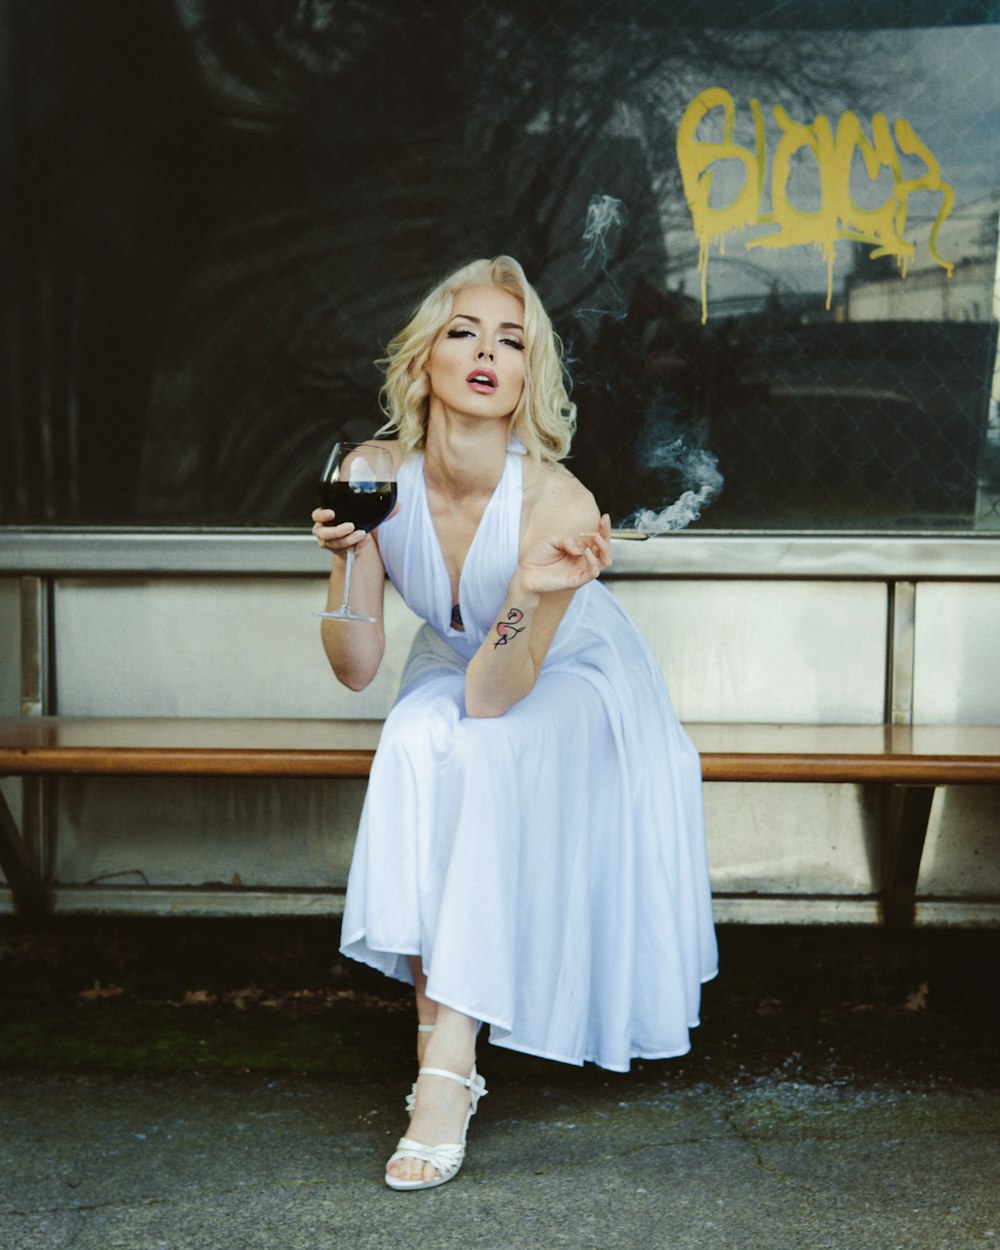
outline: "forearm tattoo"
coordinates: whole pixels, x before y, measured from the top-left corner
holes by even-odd
[[[523,613],[515,608],[510,608],[506,620],[500,621],[496,626],[496,631],[499,636],[493,645],[494,649],[502,645],[506,645],[523,630],[524,626],[518,627],[517,623],[523,619]]]

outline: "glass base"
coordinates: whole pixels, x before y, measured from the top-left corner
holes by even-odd
[[[365,615],[357,614],[349,610],[340,610],[336,611],[328,611],[314,612],[313,616],[324,619],[328,619],[361,622],[375,622],[377,618]]]

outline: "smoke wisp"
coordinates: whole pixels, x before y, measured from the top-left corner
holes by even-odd
[[[622,522],[623,527],[632,528],[651,535],[659,535],[683,529],[699,519],[702,511],[716,499],[724,486],[724,478],[718,467],[718,457],[707,449],[691,445],[685,435],[675,430],[660,439],[646,437],[640,453],[643,466],[650,469],[672,470],[680,477],[682,492],[678,498],[658,511],[647,508],[639,509]]]
[[[596,194],[591,197],[588,205],[584,229],[582,237],[585,247],[582,266],[586,267],[596,256],[601,267],[606,270],[607,262],[607,235],[613,227],[623,228],[627,221],[627,215],[621,201],[614,197],[606,194]]]
[[[611,299],[608,307],[589,307],[576,309],[574,314],[590,331],[601,317],[610,316],[619,321],[627,315],[627,307],[619,286],[608,269],[609,235],[614,231],[623,229],[629,218],[621,200],[604,193],[592,195],[588,204],[582,239],[584,246],[582,268],[586,269],[592,265],[596,265],[607,282]]]

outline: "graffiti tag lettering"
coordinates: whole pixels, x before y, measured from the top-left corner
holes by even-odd
[[[836,242],[841,239],[875,245],[872,257],[893,256],[904,276],[916,246],[905,237],[909,196],[921,190],[939,193],[942,201],[929,236],[931,258],[951,276],[954,266],[937,253],[937,235],[954,204],[954,189],[942,179],[940,164],[904,118],[898,118],[891,128],[884,114],[873,115],[870,139],[855,112],[844,112],[834,129],[828,118],[819,113],[810,124],[795,122],[780,105],[771,110],[781,134],[771,158],[770,211],[761,211],[765,195],[768,152],[763,111],[756,98],[750,101],[755,137],[753,150],[734,141],[736,110],[732,97],[725,89],[716,87],[701,92],[686,109],[677,132],[677,150],[684,189],[698,243],[703,323],[707,318],[707,273],[710,250],[714,243],[723,255],[727,236],[753,226],[772,225],[777,231],[747,241],[746,248],[780,249],[809,244],[820,249],[827,264],[827,309],[831,305]],[[812,154],[819,177],[819,208],[807,210],[793,204],[788,191],[793,159],[802,151]],[[861,208],[852,197],[850,182],[856,153],[860,154],[866,175],[874,183],[886,169],[893,185],[885,203],[873,208]],[[713,166],[719,161],[737,162],[744,168],[741,188],[728,205],[712,206]],[[715,109],[722,109],[722,141],[699,140],[697,132],[704,118]],[[921,160],[925,170],[914,177],[904,176],[901,155]]]

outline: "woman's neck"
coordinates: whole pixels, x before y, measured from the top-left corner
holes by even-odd
[[[506,421],[481,421],[449,420],[447,415],[432,412],[428,422],[424,458],[425,480],[437,491],[452,498],[492,493],[503,472],[506,457],[510,423]]]

